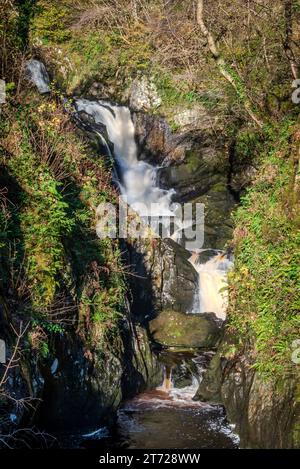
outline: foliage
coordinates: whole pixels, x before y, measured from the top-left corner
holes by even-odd
[[[5,106],[5,118],[1,124],[1,164],[3,171],[0,182],[4,190],[0,194],[0,221],[1,227],[0,250],[0,272],[1,292],[13,291],[15,314],[31,319],[32,331],[36,348],[43,358],[52,353],[48,337],[63,333],[64,329],[77,324],[88,336],[91,332],[89,325],[90,319],[101,324],[103,332],[117,322],[124,310],[124,283],[119,248],[115,240],[99,240],[95,233],[95,209],[101,201],[114,201],[115,195],[110,183],[110,167],[89,148],[76,131],[58,102],[52,98],[42,100],[26,95],[26,102],[16,104],[12,101]]]
[[[37,37],[46,44],[53,43],[61,43],[70,38],[71,34],[65,24],[65,23],[68,18],[68,8],[61,3],[57,4],[50,2],[39,2],[34,22],[33,33],[33,37]]]
[[[142,73],[154,78],[161,94],[162,106],[158,109],[172,121],[173,108],[182,105],[186,107],[199,103],[216,110],[227,120],[246,119],[244,105],[246,100],[255,113],[263,118],[271,114],[281,117],[291,109],[290,90],[291,72],[288,54],[282,45],[287,30],[283,4],[278,0],[274,1],[268,0],[263,6],[258,2],[250,0],[247,9],[243,0],[224,1],[224,8],[220,9],[218,0],[211,1],[205,9],[205,16],[208,26],[216,39],[220,51],[236,89],[227,83],[218,71],[214,62],[207,54],[207,48],[196,22],[193,2],[156,0],[133,2],[123,0],[91,1],[74,3],[70,0],[48,2],[41,0],[41,8],[34,20],[32,31],[36,43],[44,42],[38,49],[54,67],[68,93],[89,92],[95,82],[101,83],[100,91],[114,100],[126,99],[128,86],[133,78]],[[299,52],[296,46],[299,36],[297,2],[294,2],[291,47],[296,59]],[[58,19],[54,26],[41,26],[57,15]],[[49,40],[44,38],[49,36],[49,28],[52,45],[58,44],[56,48],[49,48]],[[61,32],[55,37],[56,27]],[[205,92],[208,88],[211,92],[209,97]]]
[[[17,29],[16,33],[17,37],[20,40],[23,51],[27,47],[29,38],[29,33],[31,21],[35,13],[36,8],[37,4],[37,0],[15,0],[14,4],[17,12],[17,16],[16,23]]]
[[[260,156],[263,149],[264,141],[263,135],[258,131],[252,127],[245,127],[238,130],[234,129],[235,133],[234,137],[234,151],[235,163],[239,164],[243,163],[246,164],[250,162],[256,162],[260,161]]]
[[[300,276],[300,246],[299,191],[296,174],[297,168],[295,164],[294,156],[299,147],[298,127],[295,127],[294,122],[287,119],[278,125],[271,126],[265,130],[268,137],[268,144],[263,157],[263,163],[253,187],[248,191],[234,217],[236,226],[234,239],[235,253],[235,269],[230,276],[230,285],[229,328],[242,348],[250,345],[253,350],[253,366],[263,374],[270,376],[279,375],[294,369],[291,357],[293,340],[299,338],[300,322],[299,312],[300,308],[299,282]],[[291,147],[291,138],[295,141]]]

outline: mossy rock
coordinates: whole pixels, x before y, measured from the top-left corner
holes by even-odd
[[[217,352],[212,359],[203,377],[196,395],[196,399],[204,402],[207,401],[219,403],[222,403],[221,392],[222,374],[221,357],[219,352]]]
[[[150,331],[155,341],[166,347],[199,348],[215,348],[220,340],[221,330],[221,322],[217,320],[216,316],[212,313],[198,314],[185,314],[171,310],[163,310],[155,319],[150,322]]]

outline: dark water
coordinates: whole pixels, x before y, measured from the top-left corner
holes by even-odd
[[[238,448],[239,441],[228,421],[223,407],[219,405],[213,405],[194,400],[202,373],[211,359],[211,353],[204,353],[200,355],[182,352],[174,354],[166,354],[160,357],[165,371],[162,385],[156,389],[142,393],[124,403],[118,412],[118,416],[115,426],[108,431],[104,428],[96,429],[73,438],[72,446],[97,449],[102,451],[116,448],[141,449],[221,449],[226,448],[231,449]],[[68,437],[67,446],[71,443]]]
[[[229,425],[222,407],[192,401],[189,396],[191,395],[191,387],[184,389],[182,397],[179,390],[171,393],[160,390],[155,390],[140,395],[125,404],[119,411],[117,424],[114,434],[103,438],[103,434],[93,436],[86,438],[82,446],[105,449],[119,448],[140,449],[173,449],[238,448],[238,439]]]
[[[119,432],[122,437],[124,445],[129,448],[155,449],[164,448],[192,449],[211,448],[236,448],[238,444],[237,438],[233,435],[231,429],[226,421],[225,415],[222,407],[218,406],[201,405],[189,406],[165,406],[156,404],[147,408],[139,407],[134,408],[132,407],[122,409],[119,413]]]

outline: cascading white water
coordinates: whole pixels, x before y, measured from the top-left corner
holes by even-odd
[[[143,161],[138,161],[137,148],[135,140],[135,129],[131,117],[130,110],[124,106],[118,106],[109,104],[103,101],[91,101],[84,99],[77,99],[76,106],[78,111],[83,111],[94,118],[95,122],[103,124],[106,128],[109,139],[114,144],[114,155],[117,163],[120,176],[120,190],[122,195],[126,196],[127,202],[134,210],[142,216],[168,216],[172,215],[171,200],[174,190],[165,190],[158,187],[156,183],[157,169],[151,165]]]
[[[126,202],[142,217],[150,216],[154,217],[174,215],[174,207],[171,202],[172,196],[175,191],[162,189],[157,186],[157,168],[143,161],[138,160],[138,151],[135,139],[135,130],[130,111],[127,107],[113,105],[104,101],[92,101],[85,99],[77,99],[76,106],[78,111],[83,111],[94,118],[95,123],[102,123],[106,128],[109,139],[114,144],[114,156],[118,166],[120,191],[122,195],[126,197]],[[199,291],[196,296],[194,313],[213,312],[220,318],[224,320],[226,316],[227,298],[226,292],[220,292],[226,285],[227,270],[231,267],[231,262],[222,255],[217,255],[204,264],[198,263],[192,256],[190,260],[199,275]],[[177,231],[171,237],[176,240]]]
[[[174,215],[175,208],[171,201],[175,190],[165,190],[158,187],[156,182],[158,169],[143,161],[138,161],[137,146],[135,140],[135,130],[130,111],[127,107],[113,105],[104,101],[92,101],[84,99],[76,99],[76,107],[78,111],[83,111],[92,116],[96,123],[101,123],[106,127],[109,139],[114,144],[114,156],[118,165],[120,190],[122,195],[133,209],[142,216],[148,216],[157,217]],[[226,319],[227,291],[221,291],[227,284],[227,271],[232,267],[232,262],[220,254],[203,264],[199,263],[195,254],[189,259],[199,274],[199,292],[195,301],[194,313],[213,312],[221,319]],[[50,92],[49,85],[50,81],[44,64],[36,60],[29,60],[26,65],[27,72],[32,82],[35,83],[41,93]],[[97,132],[105,145],[109,148],[102,135]],[[177,231],[171,236],[175,241],[177,238]]]
[[[190,406],[198,406],[200,402],[192,401],[195,395],[199,386],[199,380],[193,375],[191,384],[181,388],[175,387],[172,377],[172,368],[167,366],[166,366],[164,370],[164,376],[163,383],[149,394],[146,393],[142,395],[142,399],[146,397],[146,400],[150,398],[152,402],[157,406],[179,406],[183,405]]]
[[[142,216],[150,215],[154,216],[173,215],[173,209],[171,201],[174,190],[164,190],[157,187],[156,181],[157,169],[147,163],[138,160],[137,149],[134,137],[135,130],[129,109],[121,106],[114,106],[102,101],[95,102],[79,99],[76,103],[78,111],[83,111],[94,117],[96,123],[101,123],[106,127],[109,139],[114,144],[114,156],[117,162],[120,178],[119,182],[122,195],[126,196],[128,203]],[[123,416],[127,410],[138,413],[139,408],[144,409],[156,409],[164,406],[177,407],[199,407],[195,414],[198,422],[199,408],[203,406],[206,410],[211,406],[192,400],[198,388],[198,379],[194,377],[190,385],[183,388],[176,388],[172,383],[171,369],[165,376],[164,385],[156,390],[141,395],[127,403],[123,410]],[[199,274],[199,289],[200,307],[196,312],[215,312],[219,317],[224,318],[224,294],[220,296],[219,290],[223,287],[226,279],[226,272],[231,264],[229,260],[217,256],[204,264],[200,264],[192,259],[191,260]],[[181,448],[178,444],[178,434],[183,434],[182,448],[193,448],[197,446],[187,446],[186,433],[186,423],[191,422],[187,418],[191,413],[179,413],[172,410],[172,415],[180,415],[180,420],[174,420],[176,432],[168,431],[161,432],[159,426],[154,428],[153,434],[157,435],[160,440],[167,435],[176,435],[176,445],[168,446],[164,441],[158,441],[151,436],[155,444],[153,448],[168,447]],[[27,66],[30,78],[42,94],[50,91],[49,80],[45,67],[37,61],[30,61]],[[106,428],[101,428],[82,435],[86,439],[98,439],[108,435]],[[142,434],[143,427],[139,426],[132,418],[125,421],[125,430]],[[95,129],[103,143],[109,152],[109,147],[103,136]],[[192,427],[191,441],[194,441],[194,428],[198,428],[194,423]],[[183,421],[182,431],[178,431],[177,423]],[[222,426],[218,424],[217,433],[219,444],[219,437]],[[160,414],[154,414],[156,423],[164,420],[156,416]],[[198,434],[206,435],[206,431],[197,432],[197,445],[198,443]],[[168,429],[172,429],[172,424],[167,419]],[[140,211],[140,202],[147,210]],[[154,214],[151,205],[152,203],[156,204]],[[133,447],[143,448],[152,447],[142,445]],[[146,442],[149,438],[148,426],[147,428]],[[211,427],[211,422],[205,429]],[[227,431],[227,427],[223,427]]]
[[[211,312],[215,313],[218,318],[225,320],[226,318],[226,314],[228,295],[226,288],[227,286],[227,272],[232,266],[232,261],[225,256],[224,252],[213,257],[206,262],[201,264],[199,261],[199,256],[191,256],[190,261],[194,266],[199,275],[199,300],[198,304],[200,304],[199,313]]]

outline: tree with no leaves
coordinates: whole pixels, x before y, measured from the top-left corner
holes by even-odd
[[[204,18],[204,0],[197,0],[197,22],[203,35],[207,41],[207,45],[211,54],[217,65],[221,73],[224,77],[232,86],[239,95],[241,94],[235,79],[233,72],[230,67],[225,61],[221,55],[219,51],[214,37],[211,31],[207,27]],[[242,99],[244,107],[248,114],[257,126],[261,128],[263,124],[262,122],[253,110],[252,105],[250,101],[247,96],[243,93]]]

